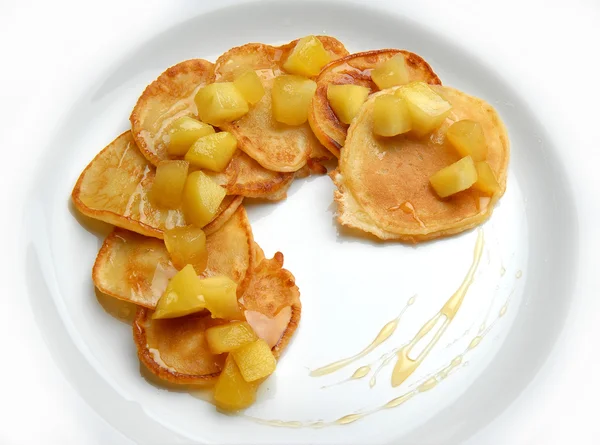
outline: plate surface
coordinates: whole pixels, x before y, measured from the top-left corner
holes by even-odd
[[[512,89],[480,61],[409,20],[360,7],[323,2],[298,5],[263,2],[224,9],[195,17],[149,40],[101,76],[71,110],[66,125],[50,143],[30,206],[30,220],[36,271],[45,279],[39,298],[51,295],[72,341],[94,370],[75,381],[87,401],[123,432],[136,441],[160,443],[175,437],[202,443],[383,443],[447,442],[466,439],[501,413],[533,378],[554,344],[566,316],[575,266],[570,260],[576,251],[575,222],[566,179],[542,127]],[[411,339],[457,289],[471,265],[477,230],[453,238],[415,246],[371,241],[350,236],[335,223],[331,181],[326,177],[296,181],[284,203],[247,205],[255,237],[268,255],[280,249],[302,292],[303,320],[275,375],[264,384],[257,404],[246,413],[257,418],[307,422],[318,420],[333,421],[351,413],[373,409],[417,386],[465,351],[480,330],[486,333],[479,345],[464,355],[463,363],[433,389],[419,394],[397,408],[381,411],[351,424],[324,428],[279,428],[242,417],[217,414],[212,406],[185,393],[169,391],[151,385],[141,376],[130,327],[105,313],[95,296],[89,272],[107,227],[83,225],[69,202],[70,191],[81,170],[102,147],[127,128],[129,112],[143,88],[167,67],[187,58],[201,57],[213,60],[228,48],[251,41],[281,43],[311,33],[325,33],[339,38],[351,52],[388,47],[406,48],[425,57],[444,83],[485,99],[497,108],[510,133],[512,151],[508,188],[490,221],[483,226],[484,252],[473,283],[457,316],[422,365],[403,386],[392,389],[389,383],[391,365],[384,369],[372,389],[367,378],[321,389],[347,379],[358,366],[370,363]],[[322,378],[309,377],[309,370],[360,351],[404,308],[411,296],[418,295],[403,316],[395,334],[375,351],[354,365]],[[82,390],[85,385],[104,389],[96,391]],[[498,316],[508,301],[506,315]]]

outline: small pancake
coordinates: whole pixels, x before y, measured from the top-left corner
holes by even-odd
[[[177,64],[169,68],[146,88],[138,100],[131,114],[130,119],[134,139],[143,155],[155,166],[162,160],[168,159],[166,148],[165,137],[172,123],[181,117],[198,115],[194,99],[197,91],[203,86],[211,82],[213,77],[213,64],[203,59],[192,59]]]
[[[234,122],[222,124],[221,128],[234,134],[237,138],[239,147],[266,169],[282,172],[295,172],[304,166],[309,159],[314,159],[310,164],[317,164],[322,154],[319,141],[314,135],[308,123],[297,126],[291,126],[275,121],[272,116],[271,93],[274,78],[284,72],[282,66],[297,40],[279,47],[253,43],[234,48],[219,57],[215,65],[215,81],[230,81],[241,66],[253,68],[261,78],[265,91],[263,98],[253,106],[246,115]],[[319,36],[321,41],[333,60],[343,57],[348,53],[340,42],[333,38]]]
[[[116,228],[105,240],[98,254],[93,268],[92,277],[95,285],[102,292],[113,297],[153,309],[166,288],[168,281],[177,271],[171,262],[168,252],[162,240],[143,236],[129,231]],[[244,209],[241,205],[229,220],[218,230],[207,236],[208,264],[202,276],[227,275],[238,284],[238,294],[242,295],[249,285],[255,265],[252,231]]]
[[[265,169],[241,150],[237,150],[233,157],[224,171],[220,173],[206,171],[207,174],[218,184],[225,188],[228,195],[239,195],[245,197],[272,200],[277,201],[285,198],[287,194],[287,190],[293,181],[294,177],[294,173],[286,173],[276,172]]]
[[[279,357],[281,352],[289,342],[299,323],[301,314],[300,292],[295,283],[295,278],[291,272],[283,268],[283,256],[282,252],[277,252],[272,259],[265,259],[262,250],[259,246],[257,250],[257,265],[247,290],[240,300],[246,311],[256,311],[271,319],[273,319],[287,308],[291,308],[291,315],[285,329],[272,350],[275,356]]]
[[[417,242],[458,233],[481,224],[492,214],[493,207],[505,191],[509,152],[509,143],[505,128],[496,111],[486,102],[449,87],[433,86],[453,107],[448,117],[440,127],[430,135],[420,139],[404,136],[389,138],[374,137],[372,123],[373,102],[376,96],[394,91],[398,87],[373,94],[367,101],[351,125],[337,170],[331,175],[338,188],[335,194],[335,200],[338,204],[338,220],[342,225],[359,229],[371,233],[380,238]],[[445,138],[445,134],[450,124],[462,119],[470,119],[481,123],[488,148],[487,161],[494,172],[501,189],[491,197],[472,188],[443,199],[439,198],[429,184],[430,175],[459,160],[460,156]]]
[[[195,95],[199,88],[213,81],[213,64],[201,59],[195,59],[180,63],[168,69],[149,85],[139,99],[131,115],[132,133],[141,153],[152,164],[156,166],[160,161],[169,159],[166,149],[169,128],[175,120],[183,116],[197,116],[197,108],[194,101]],[[223,173],[216,173],[204,170],[226,189],[228,194],[273,200],[285,199],[283,188],[290,185],[294,176],[270,171],[238,154],[235,162],[231,163]]]
[[[179,318],[160,320],[151,319],[152,311],[139,307],[133,327],[134,338],[140,360],[151,372],[160,378],[175,384],[190,385],[200,385],[214,382],[222,368],[226,354],[216,355],[209,352],[205,337],[205,330],[209,327],[227,322],[211,318],[210,314],[203,312]],[[253,248],[261,260],[254,272],[251,284],[240,300],[247,311],[258,312],[268,319],[273,319],[282,313],[290,315],[279,339],[272,349],[274,355],[277,359],[289,342],[299,323],[301,312],[298,289],[293,275],[283,268],[283,255],[278,251],[273,259],[267,260],[257,244],[253,242]]]
[[[409,72],[410,81],[421,81],[438,85],[442,83],[425,60],[413,53],[404,50],[390,49],[383,50],[371,51],[352,54],[332,62],[323,69],[317,79],[317,89],[311,104],[309,115],[309,123],[314,133],[320,142],[337,157],[340,158],[340,150],[345,142],[348,126],[340,121],[330,106],[327,97],[327,88],[329,84],[341,85],[350,84],[364,86],[375,92],[379,90],[371,78],[371,70],[381,63],[400,53],[404,55]]]
[[[127,131],[118,137],[106,147],[93,159],[80,176],[72,192],[72,199],[75,207],[85,215],[144,235],[163,239],[163,230],[187,225],[181,209],[166,209],[155,205],[148,196],[155,176],[155,169],[140,153],[131,136],[131,132]],[[242,197],[226,196],[213,219],[205,228],[207,233],[218,229],[241,203]]]

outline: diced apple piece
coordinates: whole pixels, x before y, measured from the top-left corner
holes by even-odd
[[[260,339],[245,345],[231,352],[236,363],[243,377],[246,382],[252,382],[268,376],[274,372],[276,367],[276,361],[267,343],[264,340]]]
[[[493,194],[497,192],[500,187],[495,175],[492,169],[488,163],[484,161],[474,163],[477,171],[477,181],[473,184],[473,188],[481,191],[487,194]]]
[[[240,347],[257,340],[257,336],[247,322],[234,322],[223,325],[215,326],[207,329],[205,334],[208,345],[212,353],[219,354],[232,351]]]
[[[295,75],[282,75],[275,78],[272,90],[272,99],[273,115],[276,121],[290,125],[300,125],[307,121],[309,105],[318,85],[314,81]]]
[[[411,120],[406,102],[402,98],[392,94],[385,94],[375,98],[373,112],[373,130],[376,135],[388,137],[394,136],[405,133],[411,130]]]
[[[152,318],[156,319],[181,317],[205,309],[205,302],[200,284],[201,281],[196,274],[194,269],[191,265],[187,265],[181,270],[170,280],[164,293],[159,300]]]
[[[467,189],[473,185],[477,180],[477,172],[475,164],[470,156],[466,156],[458,161],[440,170],[430,177],[430,183],[438,195],[443,198]]]
[[[200,119],[204,122],[217,126],[225,122],[231,122],[243,116],[249,111],[248,104],[242,94],[232,82],[224,82],[210,84],[200,89],[196,95],[195,101]]]
[[[184,156],[192,144],[199,138],[215,132],[213,127],[188,116],[184,116],[176,120],[172,125],[169,131],[170,140],[167,146],[167,153],[172,156]]]
[[[290,73],[310,77],[318,75],[323,67],[332,59],[319,39],[312,35],[300,39],[286,60],[283,66],[284,70]]]
[[[407,84],[409,81],[409,74],[404,55],[400,53],[385,61],[380,63],[371,71],[371,78],[380,90],[396,86]]]
[[[327,90],[327,97],[330,105],[336,115],[341,122],[349,125],[358,112],[367,98],[370,91],[368,88],[362,86],[349,84],[343,85],[339,85],[329,84]]]
[[[449,141],[461,156],[471,156],[475,162],[484,161],[487,155],[487,147],[481,123],[465,119],[453,123],[448,129],[446,135]]]
[[[231,354],[226,357],[224,366],[214,388],[214,397],[215,405],[220,409],[228,411],[237,411],[248,407],[254,403],[258,386],[258,382],[246,382],[243,378],[241,373]]]
[[[253,105],[259,102],[264,95],[265,91],[260,78],[254,70],[247,70],[237,76],[234,81],[234,85],[240,92],[244,98],[249,104]]]
[[[198,274],[202,273],[206,268],[208,258],[208,254],[206,246],[206,236],[203,230],[199,228],[190,226],[178,227],[164,231],[164,241],[172,262],[177,269],[181,269],[188,264],[193,266],[194,270]]]
[[[160,206],[172,209],[176,208],[181,204],[182,194],[186,180],[189,166],[187,161],[183,161],[171,160],[169,161],[161,161],[157,166],[155,176],[150,193],[154,202]]]
[[[198,227],[202,227],[208,223],[216,214],[220,205],[226,194],[225,189],[218,185],[214,181],[201,171],[197,171],[189,174],[184,186],[183,197],[183,208],[186,221]]]
[[[217,172],[222,172],[227,166],[237,148],[237,140],[230,132],[219,132],[199,138],[191,147],[185,156],[185,160],[195,167],[208,169]]]
[[[200,280],[202,293],[206,302],[206,307],[211,313],[212,318],[219,318],[229,320],[244,320],[243,314],[239,306],[236,293],[238,285],[227,276],[215,276]]]
[[[452,107],[450,103],[443,98],[432,89],[425,82],[413,82],[397,90],[397,94],[405,100],[408,106],[412,124],[412,131],[418,136],[422,136],[430,132],[439,127],[448,115]]]

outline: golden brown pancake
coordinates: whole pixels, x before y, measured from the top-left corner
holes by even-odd
[[[140,153],[131,136],[131,132],[127,131],[118,137],[98,154],[81,174],[72,192],[72,199],[75,206],[84,215],[145,235],[163,239],[163,230],[187,225],[181,209],[166,209],[155,205],[149,197],[156,170]],[[204,229],[208,233],[218,229],[239,206],[243,198],[236,196],[226,196],[213,219]]]
[[[271,200],[275,201],[283,199],[287,196],[287,191],[294,179],[294,173],[288,173],[276,172],[265,169],[241,150],[237,150],[233,157],[224,171],[220,173],[206,171],[207,174],[218,184],[225,188],[228,195],[240,195],[245,197]]]
[[[207,312],[166,320],[155,320],[151,318],[152,311],[144,308],[139,308],[133,327],[134,337],[140,360],[151,372],[160,378],[169,382],[183,385],[213,383],[221,371],[225,355],[213,355],[208,349],[205,337],[205,329],[225,322],[221,320],[213,320]],[[252,281],[240,300],[245,311],[257,312],[270,319],[283,312],[289,312],[287,323],[279,339],[272,349],[274,355],[277,359],[289,342],[299,323],[301,312],[298,289],[292,274],[283,267],[283,255],[278,251],[271,260],[265,259],[261,249],[254,242],[254,250],[261,260],[252,274]]]
[[[374,98],[380,94],[386,94],[398,88],[386,90],[371,96],[351,124],[337,170],[331,175],[338,188],[335,194],[335,200],[338,204],[338,221],[343,225],[369,232],[382,239],[387,239],[417,242],[458,233],[481,224],[491,215],[494,206],[505,190],[509,152],[509,143],[505,128],[496,111],[484,101],[449,87],[433,86],[453,107],[449,115],[440,128],[424,138],[417,139],[406,135],[389,138],[374,137],[372,125],[372,114]],[[446,129],[453,123],[462,119],[470,119],[481,123],[488,147],[487,161],[493,170],[500,185],[500,190],[492,196],[487,196],[476,190],[469,189],[441,200],[429,185],[429,177],[439,170],[459,160],[460,156],[445,138]]]
[[[98,254],[93,268],[92,277],[97,288],[102,292],[119,299],[153,309],[166,288],[168,281],[177,271],[171,262],[168,252],[162,240],[155,239],[117,228],[105,240]],[[229,220],[218,230],[207,236],[208,264],[202,276],[226,275],[238,284],[238,295],[242,295],[250,283],[255,264],[252,232],[244,207],[240,206]]]
[[[197,110],[194,100],[197,91],[203,86],[211,82],[213,77],[213,64],[203,59],[192,59],[177,64],[169,68],[145,89],[135,106],[130,117],[133,136],[141,152],[152,164],[156,165],[162,160],[168,159],[165,140],[169,128],[174,121],[185,116],[197,116]]]
[[[330,83],[338,85],[349,84],[364,86],[375,92],[379,90],[371,78],[370,71],[381,63],[400,53],[404,55],[409,72],[410,81],[422,81],[432,84],[441,84],[440,80],[424,59],[417,55],[408,51],[393,49],[385,49],[352,54],[332,62],[323,69],[317,79],[317,89],[311,104],[309,115],[309,123],[318,140],[339,159],[341,148],[345,142],[348,126],[340,121],[330,106],[327,97],[327,88]]]
[[[201,59],[194,59],[182,62],[168,69],[146,88],[136,105],[130,117],[133,137],[143,156],[152,164],[156,166],[160,161],[169,159],[166,149],[169,128],[174,121],[183,116],[197,116],[197,108],[194,101],[195,95],[199,88],[213,81],[213,64]],[[222,173],[205,172],[212,175],[216,181],[225,187],[228,194],[275,200],[286,198],[283,188],[289,185],[293,179],[293,175],[285,175],[267,170],[257,163],[253,163],[238,155],[237,160]]]
[[[312,171],[323,172],[322,168],[316,166],[326,153],[322,150],[319,142],[312,132],[308,123],[297,126],[291,126],[279,123],[272,118],[271,93],[274,77],[283,73],[282,65],[298,41],[294,41],[279,47],[256,43],[252,43],[231,49],[220,57],[215,64],[215,81],[230,81],[241,66],[254,68],[261,79],[266,92],[263,97],[246,115],[234,122],[222,124],[221,128],[234,134],[237,138],[239,147],[266,169],[282,172],[294,172],[300,169],[311,159]],[[319,39],[334,60],[349,54],[342,44],[334,38],[320,36]]]
[[[277,252],[272,259],[265,259],[262,250],[259,246],[256,250],[257,264],[251,282],[241,300],[242,304],[246,311],[256,311],[272,319],[287,308],[291,308],[291,314],[285,330],[278,341],[272,349],[275,357],[278,357],[291,338],[300,321],[301,311],[300,295],[299,290],[295,283],[295,278],[291,272],[283,268],[283,256],[282,252]]]

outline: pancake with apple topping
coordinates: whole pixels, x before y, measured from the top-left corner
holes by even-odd
[[[403,134],[387,137],[375,134],[376,118],[374,109],[379,96],[394,96],[408,87],[397,87],[374,94],[367,101],[351,124],[337,170],[330,175],[339,189],[335,192],[335,200],[338,204],[338,220],[342,225],[368,232],[382,239],[417,242],[455,234],[477,226],[489,218],[495,205],[505,191],[509,151],[509,143],[504,125],[495,110],[484,101],[452,88],[439,86],[429,86],[445,109],[436,118],[441,122],[425,134],[414,134],[419,124],[415,121],[412,129]],[[449,130],[455,122],[467,122],[479,129],[477,141],[484,154],[461,152],[449,138]],[[447,196],[434,188],[433,177],[443,169],[463,160],[457,167],[468,166],[469,182],[461,184],[463,178],[459,175],[450,178],[451,185],[459,187]],[[495,184],[489,188],[477,187],[478,174],[472,175],[475,161],[489,165]],[[413,120],[421,118],[426,120],[432,116],[412,116]],[[414,84],[421,90],[426,91],[424,84]],[[407,117],[410,126],[411,115]]]
[[[312,130],[323,146],[324,146],[339,159],[341,149],[344,145],[348,128],[349,122],[345,122],[337,116],[330,103],[331,92],[328,92],[329,85],[354,85],[366,88],[366,95],[381,90],[372,77],[372,71],[379,66],[398,55],[404,59],[406,68],[406,81],[423,81],[430,84],[438,85],[442,83],[428,63],[421,57],[408,51],[393,49],[383,49],[352,54],[329,63],[321,72],[317,79],[317,88],[311,104],[308,119]],[[341,94],[348,95],[348,90]]]

